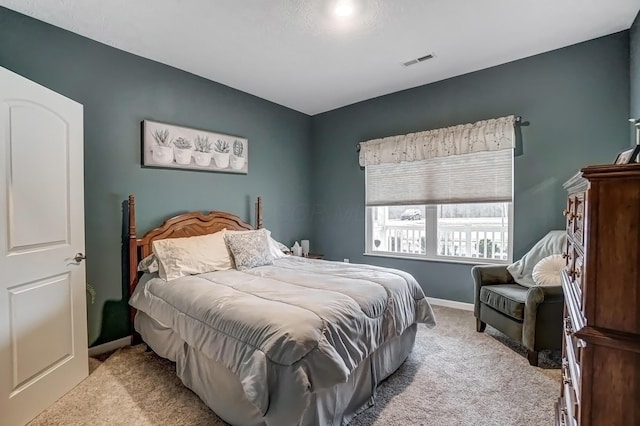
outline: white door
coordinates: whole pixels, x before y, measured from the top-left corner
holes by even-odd
[[[85,276],[85,265],[78,253],[84,253],[83,154],[83,110],[81,105],[31,81],[0,67],[0,423],[4,426],[24,425],[68,391],[88,375]]]

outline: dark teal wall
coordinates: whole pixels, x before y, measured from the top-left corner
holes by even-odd
[[[630,118],[640,118],[640,12],[636,17],[636,18],[630,30],[630,77],[631,93]]]
[[[628,145],[629,83],[629,35],[626,31],[609,36],[462,76],[366,101],[312,117],[314,175],[313,246],[333,259],[350,258],[352,262],[362,262],[403,269],[413,274],[431,297],[472,302],[471,265],[363,256],[365,236],[364,193],[364,171],[359,168],[355,146],[359,141],[447,126],[513,114],[522,116],[530,125],[522,127],[522,150],[515,160],[514,255],[516,260],[549,229],[562,229],[565,194],[561,184],[581,167],[590,164],[612,162],[619,150]]]
[[[248,220],[256,196],[263,195],[265,203],[264,216],[265,224],[277,238],[288,244],[306,234],[311,227],[310,217],[294,213],[305,209],[310,199],[310,117],[264,100],[176,69],[115,49],[0,7],[0,65],[84,104],[85,150],[85,192],[87,279],[97,290],[97,303],[88,306],[90,343],[101,343],[128,335],[127,305],[123,297],[123,277],[120,245],[122,221],[121,204],[131,192],[137,196],[138,229],[144,231],[161,220],[182,211],[218,209],[233,212]],[[245,175],[140,168],[140,122],[146,118],[246,137],[249,141],[249,174]]]

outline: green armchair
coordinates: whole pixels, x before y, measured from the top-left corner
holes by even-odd
[[[509,337],[521,343],[527,350],[529,363],[533,366],[538,366],[538,352],[543,349],[561,349],[563,330],[563,319],[564,299],[561,286],[539,286],[534,284],[531,278],[532,267],[541,259],[552,254],[561,254],[567,237],[560,231],[552,231],[542,239],[519,261],[511,265],[481,265],[472,267],[472,274],[474,282],[474,314],[476,318],[476,328],[478,332],[484,332],[487,323]],[[510,270],[516,274],[515,279]]]

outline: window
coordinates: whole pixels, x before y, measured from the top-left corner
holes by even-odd
[[[366,197],[366,253],[440,260],[510,262],[512,258],[513,200],[513,150],[515,138],[514,126],[515,117],[511,116],[471,124],[369,141],[361,144],[360,163],[365,167]]]
[[[494,203],[444,204],[413,206],[376,206],[367,208],[368,239],[366,252],[371,254],[405,256],[439,260],[462,260],[467,259],[471,261],[511,262],[510,226],[512,214],[512,203],[508,202]]]

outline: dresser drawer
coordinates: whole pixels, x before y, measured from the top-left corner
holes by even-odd
[[[584,193],[576,193],[569,196],[567,200],[567,207],[562,211],[566,219],[566,226],[567,234],[574,239],[574,240],[578,245],[582,246],[584,239],[584,217],[585,207],[584,203],[585,197]]]
[[[572,332],[580,330],[586,325],[581,293],[578,289],[572,278],[569,274],[569,270],[561,270],[561,276],[562,286],[565,302],[566,310],[568,314],[568,317],[572,326],[571,328]]]
[[[579,408],[579,404],[575,402],[575,395],[573,387],[569,384],[564,381],[564,377],[563,375],[562,394],[563,394],[560,409],[561,425],[577,425],[577,421]]]
[[[560,398],[555,402],[554,406],[555,420],[555,424],[556,426],[560,426],[564,425],[564,419],[563,414],[561,411],[560,407],[564,405],[564,402],[562,398]]]
[[[582,253],[574,246],[572,246],[573,253],[572,254],[572,264],[568,271],[572,283],[577,291],[578,301],[582,309],[584,304],[583,295],[584,291],[583,287],[584,263],[584,257]]]
[[[565,217],[566,221],[566,228],[568,235],[573,235],[574,222],[573,220],[575,213],[574,204],[575,196],[571,195],[567,198],[567,203],[566,207],[562,212]]]
[[[566,411],[564,398],[561,396],[555,404],[555,426],[567,426],[567,417],[565,413]]]
[[[563,389],[562,402],[564,402],[564,405],[560,407],[561,415],[561,424],[568,426],[577,426],[578,422],[577,421],[579,407],[575,401],[575,395],[571,386],[567,383],[563,383]],[[563,372],[563,381],[564,379],[564,370]]]
[[[563,361],[562,370],[562,401],[564,404],[560,409],[565,425],[576,425],[577,423],[579,402],[571,376],[570,370],[565,359]]]
[[[573,198],[573,214],[572,218],[573,224],[573,229],[572,231],[575,241],[582,246],[584,242],[584,237],[583,239],[584,231],[584,204],[585,198],[584,193],[577,193]]]
[[[584,256],[572,238],[568,238],[566,253],[563,254],[566,264],[565,270],[562,274],[566,274],[567,280],[575,296],[574,298],[580,311],[583,311],[584,302],[583,297],[584,292],[583,289]]]
[[[566,377],[565,381],[573,388],[576,403],[579,403],[581,391],[581,352],[584,346],[584,342],[574,336],[573,325],[569,317],[566,317],[564,321],[564,354],[565,356],[562,361],[562,367],[566,372]]]

